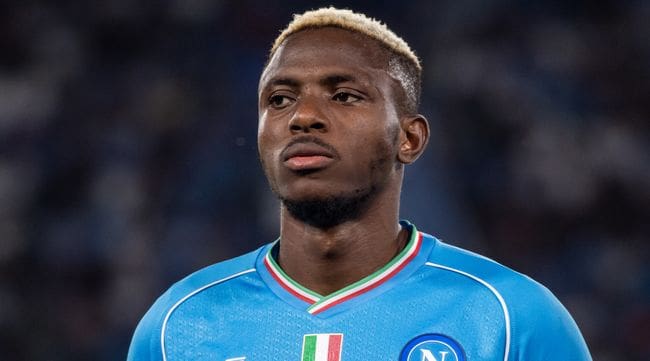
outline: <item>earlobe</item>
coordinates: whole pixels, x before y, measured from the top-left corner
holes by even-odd
[[[398,160],[404,164],[411,164],[422,154],[429,140],[429,126],[425,117],[419,114],[402,118],[401,123],[400,146],[398,154]]]

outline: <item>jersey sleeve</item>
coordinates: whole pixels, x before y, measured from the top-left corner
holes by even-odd
[[[256,250],[244,255],[206,267],[186,277],[173,285],[164,293],[160,296],[143,317],[137,326],[131,341],[126,361],[164,361],[162,338],[166,319],[180,302],[197,290],[199,290],[215,281],[242,271],[254,269],[256,257],[266,247],[264,246]]]
[[[590,354],[577,325],[566,309],[554,295],[546,288],[531,280],[531,283],[525,288],[525,293],[520,294],[521,299],[511,304],[515,305],[512,311],[512,354],[509,360],[518,361],[567,360],[578,361],[592,361]]]
[[[127,357],[127,361],[162,361],[161,333],[165,315],[171,301],[170,296],[171,291],[169,290],[159,298],[151,307],[143,317],[137,326],[131,341]]]

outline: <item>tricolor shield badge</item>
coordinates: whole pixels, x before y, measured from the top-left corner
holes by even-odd
[[[304,336],[303,341],[301,361],[340,361],[342,348],[343,334],[309,334]]]

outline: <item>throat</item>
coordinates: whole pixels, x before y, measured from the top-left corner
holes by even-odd
[[[288,240],[282,240],[275,256],[279,265],[289,277],[301,285],[323,296],[327,296],[359,281],[371,275],[387,264],[399,254],[408,242],[408,231],[404,230],[398,232],[394,231],[397,235],[385,240],[369,235],[360,239],[345,239],[331,238],[302,243],[298,248]]]

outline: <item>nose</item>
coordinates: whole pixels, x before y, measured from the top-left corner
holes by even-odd
[[[304,97],[299,100],[295,107],[295,110],[289,122],[289,130],[293,133],[303,132],[308,133],[312,131],[321,132],[327,131],[328,127],[328,122],[326,117],[322,110],[323,104],[320,104],[319,100],[312,97]]]

